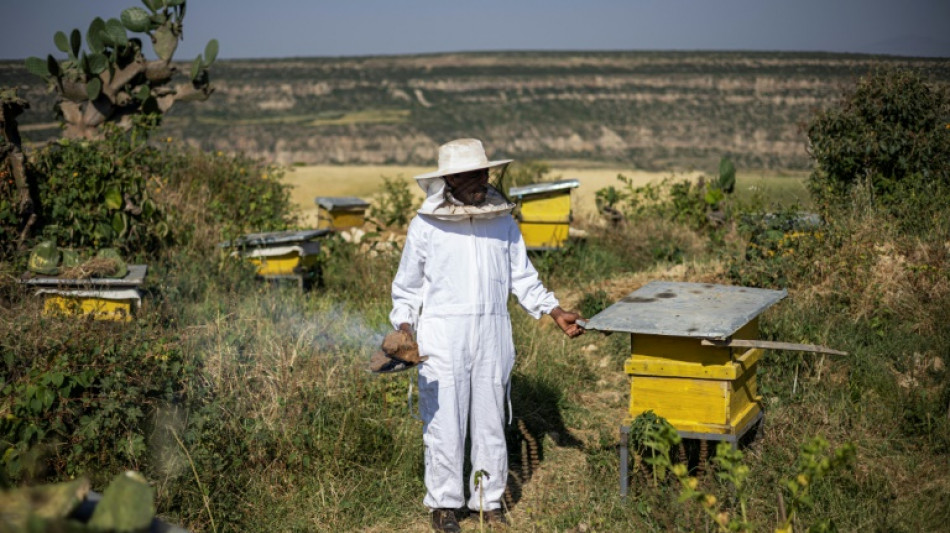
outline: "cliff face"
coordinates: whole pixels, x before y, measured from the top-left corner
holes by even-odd
[[[944,60],[825,54],[674,52],[528,53],[514,52],[346,58],[217,61],[211,74],[216,91],[207,102],[175,105],[159,133],[208,149],[238,151],[279,163],[338,164],[432,164],[438,144],[459,136],[481,137],[493,156],[555,160],[578,159],[619,163],[646,169],[679,169],[710,166],[727,154],[743,167],[802,169],[810,164],[800,126],[816,108],[830,106],[857,77],[883,65],[918,69],[935,82],[950,83],[950,67]],[[18,85],[34,107],[23,119],[26,138],[37,141],[58,133],[47,125],[53,120],[51,95],[18,64],[0,64],[0,85]]]

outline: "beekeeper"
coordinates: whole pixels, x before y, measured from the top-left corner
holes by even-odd
[[[480,493],[475,487],[475,473],[480,472],[482,507],[490,523],[501,525],[507,523],[501,506],[508,470],[504,425],[509,383],[515,355],[507,303],[510,292],[534,319],[548,313],[565,333],[573,338],[583,333],[577,314],[562,310],[554,294],[545,289],[528,257],[520,230],[511,214],[514,205],[489,184],[489,169],[507,166],[512,160],[489,161],[479,139],[457,139],[439,147],[438,170],[414,177],[427,197],[410,224],[398,271],[392,284],[393,308],[389,318],[395,328],[415,335],[421,356],[429,358],[419,365],[419,400],[425,451],[425,483],[427,490],[423,503],[430,509],[433,528],[437,531],[460,531],[455,510],[479,511]],[[468,500],[464,496],[463,467],[466,432],[471,429],[471,471]]]

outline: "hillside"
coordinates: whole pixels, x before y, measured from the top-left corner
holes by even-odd
[[[835,103],[842,88],[879,65],[899,65],[915,69],[939,84],[950,84],[950,64],[945,60],[833,54],[677,52],[502,52],[400,56],[218,61],[211,70],[216,92],[208,102],[176,105],[166,120],[161,134],[212,150],[239,152],[279,163],[431,165],[437,144],[459,136],[480,136],[497,157],[600,161],[650,170],[707,168],[727,154],[741,167],[761,169],[805,169],[810,164],[799,126],[815,108]],[[0,85],[19,85],[33,107],[22,118],[24,137],[35,142],[56,136],[51,94],[16,61],[0,63]]]

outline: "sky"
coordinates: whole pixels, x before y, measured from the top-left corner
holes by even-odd
[[[215,37],[220,43],[219,59],[410,54],[467,51],[546,50],[712,50],[849,52],[950,58],[950,0],[419,0],[190,0],[184,21],[184,37],[174,59],[188,61],[203,51],[206,41]],[[64,56],[53,45],[53,33],[78,28],[84,33],[93,17],[117,18],[123,9],[142,5],[139,0],[0,0],[0,59],[23,59],[29,56]]]

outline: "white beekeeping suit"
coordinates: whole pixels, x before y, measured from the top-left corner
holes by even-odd
[[[487,202],[481,206],[461,205],[445,194],[444,176],[463,167],[440,151],[440,170],[416,177],[428,196],[418,215],[411,221],[399,268],[392,285],[393,309],[389,317],[394,327],[409,323],[416,331],[420,354],[429,358],[419,367],[419,403],[424,425],[426,504],[430,509],[462,508],[479,509],[479,491],[474,488],[474,473],[482,469],[489,475],[481,479],[484,510],[499,509],[505,488],[508,466],[504,431],[506,396],[515,356],[507,304],[509,294],[514,294],[523,308],[535,319],[559,306],[554,294],[545,289],[527,255],[520,229],[510,214],[513,206],[491,188]],[[465,502],[463,477],[464,443],[470,426],[472,473],[469,480],[470,496]],[[489,162],[485,159],[480,168],[503,165],[510,161]]]

